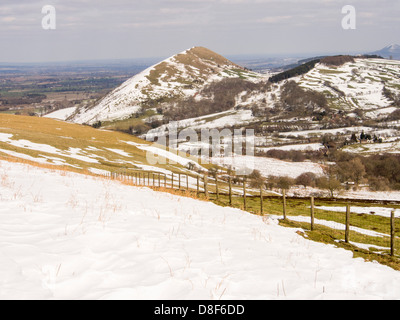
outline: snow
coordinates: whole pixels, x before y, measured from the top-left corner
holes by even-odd
[[[331,221],[324,220],[318,219],[314,219],[314,223],[317,225],[320,225],[328,227],[332,229],[338,230],[342,230],[342,231],[346,230],[346,225],[344,224],[339,223]],[[374,237],[379,237],[383,238],[389,236],[386,234],[380,233],[373,231],[356,227],[350,226],[350,230],[356,232],[360,234],[368,235]],[[310,217],[300,216],[290,216],[290,221],[303,222],[310,223]],[[361,245],[365,248],[366,244],[359,244]]]
[[[373,119],[374,118],[378,118],[379,116],[386,115],[386,116],[392,113],[398,109],[395,107],[387,107],[389,108],[384,108],[371,111],[366,113],[366,116]]]
[[[237,156],[233,157],[213,158],[212,162],[220,165],[231,166],[238,169],[243,169],[247,168],[259,170],[264,177],[273,176],[286,176],[292,178],[296,178],[304,173],[312,172],[319,176],[323,175],[323,170],[320,164],[309,162],[290,162],[264,157],[242,156]]]
[[[117,182],[70,173],[63,173],[0,161],[1,188],[0,227],[0,299],[208,299],[344,299],[400,299],[400,273],[388,267],[358,259],[353,259],[351,252],[307,240],[296,233],[296,229],[279,227],[274,217],[258,217],[236,209],[219,207],[210,203],[123,185]]]
[[[147,159],[153,161],[158,162],[156,161],[162,162],[160,161],[166,162],[163,164],[179,164],[185,167],[190,163],[196,166],[197,168],[205,170],[204,168],[189,158],[181,156],[177,154],[179,152],[171,152],[165,149],[153,146],[147,145],[136,145],[137,148],[143,150],[147,152]]]
[[[369,154],[374,153],[372,154],[387,153],[399,153],[400,151],[400,141],[395,141],[395,142],[367,144],[361,144],[351,145],[343,149],[344,151],[352,153],[362,153]]]
[[[0,142],[8,143],[9,144],[16,147],[33,150],[48,153],[58,153],[59,151],[58,149],[46,144],[40,144],[36,143],[26,140],[12,140],[13,135],[11,134],[1,134],[0,137]]]
[[[0,165],[1,188],[0,229],[0,299],[224,299],[400,299],[400,273],[382,265],[352,258],[351,252],[307,240],[297,234],[295,230],[278,226],[275,218],[254,216],[236,209],[218,207],[210,203],[123,185],[117,182],[74,174],[51,171],[2,161]]]
[[[352,199],[366,200],[387,201],[400,201],[400,191],[371,191],[364,188],[357,190],[341,190],[336,193],[337,198]],[[322,197],[330,197],[330,192],[327,190],[322,190],[317,188],[309,187],[305,188],[302,186],[293,186],[287,193],[288,196],[303,197],[309,197],[313,196],[318,195]]]
[[[339,67],[330,67],[323,64],[317,64],[315,68],[306,74],[293,78],[303,88],[327,93],[332,97],[334,97],[341,108],[349,111],[359,109],[367,111],[366,116],[374,119],[378,117],[387,115],[390,111],[390,107],[392,103],[383,93],[384,87],[388,87],[392,90],[398,91],[398,86],[400,83],[398,79],[399,65],[390,60],[378,59],[356,59],[355,62],[347,63]],[[337,92],[340,91],[344,93],[344,98]]]
[[[13,134],[0,134],[0,141],[16,147],[31,150],[47,153],[53,154],[70,158],[76,159],[84,162],[91,163],[99,163],[98,161],[82,154],[83,150],[76,148],[69,148],[68,151],[63,151],[59,149],[49,145],[45,144],[40,144],[32,142],[28,140],[12,140]],[[33,158],[29,156],[20,153],[4,150],[0,150],[5,153],[25,159],[36,161],[37,158]],[[48,156],[42,156],[45,158]],[[64,160],[58,159],[62,161]]]
[[[391,213],[393,210],[392,208],[374,207],[359,207],[353,206],[352,205],[351,210],[352,213],[361,214],[374,215],[386,217],[391,217]],[[346,208],[344,207],[330,207],[323,206],[319,207],[315,208],[326,211],[341,212],[346,212]],[[395,210],[395,218],[400,217],[400,210]]]
[[[238,67],[234,64],[227,61],[221,64],[203,57],[202,54],[198,55],[194,47],[171,57],[145,70],[128,80],[105,97],[95,106],[91,108],[80,108],[78,113],[73,117],[73,121],[77,123],[87,123],[91,124],[97,121],[109,121],[120,120],[128,118],[139,111],[143,104],[150,100],[157,100],[161,98],[166,98],[177,97],[186,98],[195,96],[204,86],[215,81],[220,81],[225,78],[238,78],[240,75],[233,71]],[[260,74],[242,70],[248,77],[248,81],[259,81],[264,77]],[[185,54],[190,61],[188,62],[182,62]],[[155,80],[151,71],[157,71],[157,76]],[[200,70],[196,65],[203,65],[204,69]],[[200,79],[202,84],[197,83]],[[190,83],[190,88],[186,85]]]
[[[0,147],[0,153],[8,154],[8,155],[22,159],[44,164],[47,163],[47,158],[42,158],[44,157],[39,158],[35,158],[31,156],[13,151],[9,150],[1,149]]]
[[[71,108],[67,108],[55,111],[51,113],[44,116],[45,118],[49,118],[61,120],[65,120],[67,119],[76,111],[77,107],[69,107]]]
[[[309,130],[302,131],[280,132],[279,135],[282,136],[308,137],[316,137],[321,136],[321,137],[326,134],[330,134],[334,135],[341,134],[347,134],[351,135],[353,133],[360,133],[363,131],[367,133],[373,131],[373,129],[369,127],[357,126],[359,127],[350,127],[334,129]]]
[[[291,151],[295,150],[296,151],[318,151],[324,148],[324,146],[320,143],[312,143],[310,144],[299,144],[291,145],[279,146],[269,147],[267,148],[263,147],[257,148],[258,150],[266,152],[270,150],[274,150]]]
[[[117,154],[121,155],[125,157],[131,157],[131,155],[124,151],[119,149],[105,148],[106,149]]]
[[[247,125],[253,121],[255,121],[251,110],[230,110],[222,112],[211,114],[204,116],[186,119],[174,122],[174,126],[180,130],[184,129],[189,128],[193,130],[210,129],[215,129],[229,127],[233,125]],[[154,129],[149,130],[142,138],[151,141],[156,137],[163,136],[168,133],[168,131],[171,127],[172,123],[170,124],[166,124]]]
[[[231,126],[235,124],[238,125],[240,124],[243,125],[250,123],[254,118],[252,115],[252,111],[250,110],[240,110],[228,115],[209,122],[201,125],[190,127],[193,129],[199,130],[200,129],[204,129],[223,128],[227,126]]]

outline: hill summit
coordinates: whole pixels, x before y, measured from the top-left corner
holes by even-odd
[[[380,50],[372,53],[381,56],[385,58],[390,58],[398,60],[400,60],[400,45],[396,44],[391,44]]]
[[[220,55],[204,47],[194,47],[169,58],[147,69],[131,78],[102,99],[96,105],[79,109],[68,119],[75,122],[92,124],[99,121],[113,121],[126,119],[131,117],[137,113],[143,108],[156,107],[159,103],[172,102],[179,98],[186,98],[195,96],[201,88],[210,83],[218,81],[225,78],[257,78],[257,74],[251,72]]]

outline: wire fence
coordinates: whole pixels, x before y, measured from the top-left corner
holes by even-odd
[[[239,208],[253,213],[262,215],[266,214],[277,216],[283,220],[293,222],[306,230],[319,232],[332,238],[336,241],[348,243],[365,250],[378,254],[400,257],[400,202],[375,201],[370,200],[287,197],[284,190],[281,195],[272,195],[265,190],[264,185],[260,185],[258,189],[250,186],[244,176],[240,178],[227,176],[221,176],[193,175],[181,173],[165,173],[149,171],[138,171],[127,173],[111,173],[108,177],[125,181],[137,186],[168,189],[178,192],[189,192],[199,197],[206,198],[221,205]]]

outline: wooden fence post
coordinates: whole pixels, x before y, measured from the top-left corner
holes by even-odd
[[[178,177],[179,181],[178,185],[179,187],[179,192],[181,189],[181,175],[179,172]]]
[[[219,200],[219,191],[218,180],[218,176],[217,174],[215,178],[216,184],[216,200]]]
[[[263,206],[263,186],[261,183],[260,190],[260,211],[262,216],[264,215]]]
[[[287,218],[286,203],[286,190],[283,190],[283,215],[285,221]]]
[[[206,175],[204,175],[204,186],[205,194],[206,198],[209,198],[208,188],[207,183],[208,182],[207,179],[208,179]]]
[[[229,176],[229,205],[232,206],[232,178],[233,177]]]
[[[391,213],[391,256],[393,257],[395,254],[395,213],[394,209]]]
[[[345,238],[345,242],[348,243],[349,243],[350,237],[350,221],[351,209],[349,204],[347,204],[346,209],[346,221]]]
[[[188,175],[186,175],[186,188],[188,192],[189,190],[189,182]]]
[[[315,216],[314,203],[314,197],[311,197],[311,231],[315,230],[314,229]]]
[[[171,188],[174,189],[174,173],[170,174],[172,175],[171,178]]]
[[[199,197],[200,193],[200,179],[198,175],[197,176],[197,197]]]
[[[246,192],[246,177],[244,177],[243,180],[243,191],[244,207],[244,211],[247,211],[247,199],[246,195],[247,197]]]

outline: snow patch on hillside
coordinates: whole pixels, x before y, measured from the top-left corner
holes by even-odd
[[[245,170],[247,168],[259,170],[264,177],[273,176],[278,176],[296,178],[304,173],[312,172],[318,176],[323,176],[323,170],[320,164],[309,162],[288,162],[270,158],[247,156],[236,156],[230,157],[212,158],[212,162],[219,165],[230,166],[235,169]]]
[[[77,107],[69,107],[71,108],[66,108],[59,110],[53,112],[44,116],[46,118],[50,118],[54,119],[61,120],[65,121],[66,120],[76,112]]]
[[[330,67],[323,64],[317,64],[315,68],[306,74],[292,79],[303,88],[325,93],[328,97],[336,99],[338,104],[345,110],[348,111],[359,109],[367,111],[367,116],[373,118],[380,114],[388,114],[385,112],[379,112],[379,110],[390,107],[392,103],[383,93],[385,87],[395,92],[399,93],[399,89],[400,81],[398,76],[400,73],[400,63],[389,60],[379,59],[356,59],[354,63],[350,62],[338,67]],[[389,113],[389,108],[385,110]]]

